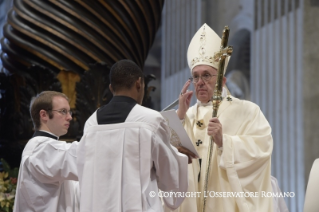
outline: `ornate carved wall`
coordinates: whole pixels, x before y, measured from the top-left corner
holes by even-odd
[[[85,121],[98,107],[106,103],[111,99],[112,95],[108,89],[109,79],[108,81],[109,68],[112,64],[121,59],[131,59],[142,68],[155,37],[156,32],[160,24],[161,16],[164,0],[121,0],[117,1],[105,0],[60,1],[52,0],[44,1],[14,0],[12,9],[7,13],[7,21],[3,27],[3,31],[1,59],[3,67],[0,73],[1,106],[0,135],[0,152],[2,157],[8,157],[13,165],[19,166],[21,151],[25,143],[33,134],[32,124],[29,114],[29,104],[32,97],[44,90],[52,90],[61,91],[69,97],[71,108],[74,113],[70,129],[65,139],[80,139]],[[143,105],[148,105],[149,95],[153,88],[146,87],[146,94]],[[149,75],[146,79],[146,84],[155,77]],[[9,148],[11,153],[7,153]]]

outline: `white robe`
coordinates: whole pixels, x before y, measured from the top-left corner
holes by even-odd
[[[288,208],[285,201],[283,197],[274,195],[273,201],[274,211],[275,212],[289,212]],[[282,193],[280,187],[279,187],[277,179],[275,177],[271,176],[271,181],[273,192],[273,193],[278,194]]]
[[[223,136],[223,148],[218,148],[215,143],[213,146],[208,188],[208,192],[206,202],[206,211],[227,212],[257,212],[269,212],[273,211],[273,199],[268,197],[261,197],[263,192],[271,192],[271,156],[273,145],[270,126],[259,107],[251,102],[242,100],[232,97],[232,101],[228,101],[225,97],[219,108],[217,116],[222,124]],[[207,133],[207,125],[209,120],[212,116],[212,106],[197,103],[187,111],[184,123],[184,127],[194,144],[202,160],[201,168],[198,161],[193,159],[193,163],[189,165],[189,192],[201,192],[200,196],[196,198],[186,198],[178,211],[191,212],[201,211],[203,203],[204,194],[203,190],[206,172],[207,151],[210,139]],[[239,194],[239,197],[224,197],[228,193],[217,193],[220,192],[235,192]],[[240,192],[244,192],[247,196],[248,192],[260,192],[252,197],[248,197],[242,196]],[[196,124],[200,119],[205,124],[200,127]],[[202,144],[196,145],[197,140],[202,140]],[[200,172],[200,179],[198,183],[198,175]]]
[[[170,145],[170,130],[164,118],[157,112],[139,105],[135,105],[129,114],[124,123],[97,125],[96,112],[88,119],[85,126],[84,135],[81,140],[78,151],[78,165],[81,199],[81,212],[125,211],[141,211],[154,212],[163,211],[162,201],[158,195],[159,189],[168,192],[186,192],[188,187],[187,168],[188,158],[184,155],[179,153],[175,148]],[[164,198],[165,204],[172,209],[176,209],[185,198],[181,196],[175,198],[173,194],[171,198]]]
[[[36,136],[28,141],[23,152],[19,171],[14,208],[13,212],[50,212],[54,211],[61,212],[70,212],[77,211],[76,206],[74,203],[76,200],[74,191],[76,187],[77,182],[76,151],[79,142],[68,143],[43,136]]]

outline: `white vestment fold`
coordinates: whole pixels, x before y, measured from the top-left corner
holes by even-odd
[[[135,105],[124,123],[114,124],[97,125],[96,116],[96,112],[91,116],[86,123],[84,132],[85,133],[80,142],[78,152],[78,169],[81,195],[80,200],[81,204],[80,211],[85,212],[120,211],[124,212],[129,211],[163,211],[162,203],[158,195],[159,189],[168,192],[186,192],[188,187],[187,176],[187,164],[188,158],[184,155],[179,153],[175,148],[170,145],[170,130],[162,116],[157,112],[143,107],[139,105]],[[172,195],[163,199],[165,203],[170,209],[175,209],[180,205],[184,198]]]
[[[68,143],[43,136],[38,136],[29,140],[24,149],[22,156],[19,173],[14,208],[14,212],[35,212],[49,212],[53,211],[64,212],[72,212],[77,210],[73,204],[75,194],[73,189],[77,186],[75,181],[77,181],[76,150],[79,142]]]
[[[220,106],[217,116],[222,125],[223,135],[223,147],[219,148],[213,143],[212,158],[210,166],[210,171],[208,187],[208,193],[204,193],[203,189],[206,174],[208,146],[211,138],[207,134],[207,128],[209,120],[212,116],[212,105],[198,103],[189,109],[184,120],[184,127],[196,147],[202,161],[200,166],[198,160],[193,160],[193,163],[189,165],[189,192],[201,192],[195,197],[186,198],[182,204],[178,211],[188,212],[201,211],[205,194],[207,197],[206,204],[206,211],[229,212],[256,212],[269,212],[273,211],[273,199],[262,195],[268,192],[272,192],[271,183],[271,156],[273,145],[271,130],[269,124],[257,105],[251,102],[240,100],[231,96],[232,101],[227,101],[225,97]],[[233,197],[230,195],[238,195]]]
[[[288,208],[285,201],[283,197],[279,195],[277,196],[274,195],[274,196],[273,200],[274,212],[289,212]],[[278,184],[278,182],[276,178],[272,176],[271,177],[271,181],[273,192],[275,194],[282,194],[282,192]]]

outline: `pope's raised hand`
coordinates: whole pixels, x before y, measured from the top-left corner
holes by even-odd
[[[184,85],[179,96],[179,107],[177,111],[177,114],[180,119],[180,120],[184,119],[186,113],[189,108],[192,95],[193,95],[193,91],[189,91],[187,90],[191,82],[191,80],[188,80]]]

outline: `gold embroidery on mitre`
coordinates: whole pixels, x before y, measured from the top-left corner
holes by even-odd
[[[200,43],[199,54],[201,57],[202,58],[203,58],[206,52],[205,48],[206,40],[206,36],[205,27],[204,25],[202,33],[200,37]]]
[[[213,57],[207,56],[201,60],[204,62],[208,62],[212,64],[214,64],[214,62],[215,62]]]
[[[205,62],[209,63],[213,65],[216,65],[216,61],[217,63],[221,54],[218,52],[213,55],[215,56],[205,56],[206,52],[205,46],[206,44],[206,38],[205,25],[203,28],[202,34],[200,36],[200,40],[199,57],[196,57],[191,60],[191,66],[193,66],[197,63],[201,61],[201,62]]]
[[[196,57],[191,61],[191,66],[192,66],[200,61],[200,59]]]

